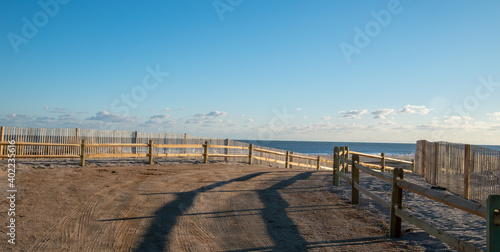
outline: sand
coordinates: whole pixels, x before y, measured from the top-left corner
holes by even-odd
[[[405,224],[405,229],[412,230],[399,239],[388,238],[388,211],[362,195],[360,206],[349,205],[350,190],[345,182],[338,187],[331,186],[331,171],[318,171],[310,169],[285,169],[239,163],[229,164],[215,161],[204,165],[198,159],[157,159],[155,165],[147,165],[144,159],[112,159],[88,160],[88,166],[80,168],[78,159],[49,160],[19,160],[16,178],[18,192],[16,196],[16,245],[8,245],[6,235],[0,243],[0,251],[272,251],[295,251],[299,250],[320,251],[450,251],[449,247],[420,230]],[[441,226],[452,231],[461,237],[466,237],[479,246],[484,246],[484,220],[461,212],[419,197],[405,194],[405,206],[429,219],[436,218]],[[362,176],[362,183],[387,198],[391,185]],[[3,185],[0,218],[7,225],[7,191]],[[7,183],[6,171],[0,171],[0,181]],[[415,181],[426,184],[416,176]],[[0,165],[8,167],[3,159]]]

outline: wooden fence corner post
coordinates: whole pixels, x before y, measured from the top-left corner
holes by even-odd
[[[396,208],[401,209],[402,207],[403,191],[404,190],[397,185],[398,178],[402,180],[404,176],[403,169],[399,168],[395,168],[393,171],[392,182],[392,197],[390,213],[390,229],[389,234],[391,238],[396,238],[401,236],[401,218],[396,215]]]
[[[153,164],[153,140],[149,140],[149,145],[148,143],[149,151],[149,155],[148,153],[149,159],[149,164]]]
[[[317,161],[317,170],[320,170],[321,164],[321,158],[318,154]]]
[[[471,162],[470,153],[470,145],[468,144],[465,145],[464,160],[464,197],[467,199],[469,199],[470,195],[470,166]]]
[[[253,160],[253,144],[250,144],[249,147],[249,165],[252,165],[253,164],[252,160],[253,162],[252,158]]]
[[[285,168],[289,168],[289,155],[290,155],[289,151],[286,151],[285,162]]]
[[[355,186],[356,184],[359,185],[359,170],[356,166],[358,163],[359,165],[359,156],[358,154],[354,154],[353,156],[352,154],[352,166],[351,164],[352,172],[352,177],[351,175],[352,180],[351,191],[352,197],[351,204],[359,204],[359,191]]]
[[[500,195],[489,195],[487,202],[487,211],[486,215],[487,229],[487,235],[486,239],[487,243],[487,252],[500,251]]]
[[[386,160],[385,153],[381,153],[381,172],[385,172],[386,162]]]
[[[333,185],[338,186],[339,184],[339,178],[338,174],[340,165],[339,151],[339,147],[334,147],[334,159],[333,176]]]
[[[86,139],[82,139],[81,146],[81,154],[80,152],[81,160],[81,164],[79,165],[84,166],[85,166],[85,158],[86,152],[85,154],[86,148]]]
[[[346,173],[345,165],[345,161],[346,160],[342,159],[340,161],[341,168],[342,167],[340,171],[341,172]],[[340,149],[339,156],[345,157],[345,147],[341,146]]]
[[[426,170],[427,157],[426,156],[426,148],[427,142],[428,141],[424,140],[422,142],[422,153],[421,157],[422,161],[421,167],[422,171],[421,176],[425,179],[427,179]]]
[[[204,163],[207,164],[208,162],[208,141],[205,141],[204,146],[203,144],[204,150],[204,155],[203,153],[204,159]]]
[[[350,147],[346,146],[344,148],[344,158],[349,159],[349,148]],[[349,170],[349,164],[347,161],[345,164],[345,172],[347,173]]]

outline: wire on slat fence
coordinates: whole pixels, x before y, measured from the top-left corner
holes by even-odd
[[[495,194],[500,194],[500,151],[493,150],[479,146],[444,142],[430,142],[423,140],[417,142],[415,154],[415,171],[429,182],[434,185],[445,188],[450,191],[466,198],[477,202],[485,206],[488,195]]]

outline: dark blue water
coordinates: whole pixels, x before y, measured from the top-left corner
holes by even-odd
[[[320,155],[328,155],[333,154],[333,148],[336,146],[349,146],[350,150],[351,150],[368,154],[373,154],[378,155],[381,153],[391,156],[409,155],[413,156],[415,152],[416,144],[402,143],[376,143],[354,142],[326,142],[304,141],[272,141],[250,140],[237,140],[243,142],[250,143],[261,146],[269,147],[297,152],[305,154]],[[484,147],[496,150],[500,150],[500,146],[484,146]]]
[[[414,155],[416,144],[396,143],[378,143],[344,142],[325,142],[303,141],[271,141],[249,140],[237,140],[243,142],[250,143],[261,146],[269,147],[297,152],[306,154],[319,155],[328,155],[333,154],[333,150],[335,146],[349,146],[350,150],[371,154],[377,154],[384,153],[387,155]]]

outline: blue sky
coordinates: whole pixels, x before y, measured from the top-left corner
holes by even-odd
[[[191,0],[111,1],[42,0],[38,1],[1,1],[0,7],[0,80],[3,96],[0,112],[0,125],[11,126],[106,129],[182,133],[204,136],[241,139],[395,142],[414,142],[421,139],[500,145],[500,1],[378,1],[232,0],[198,1]]]

